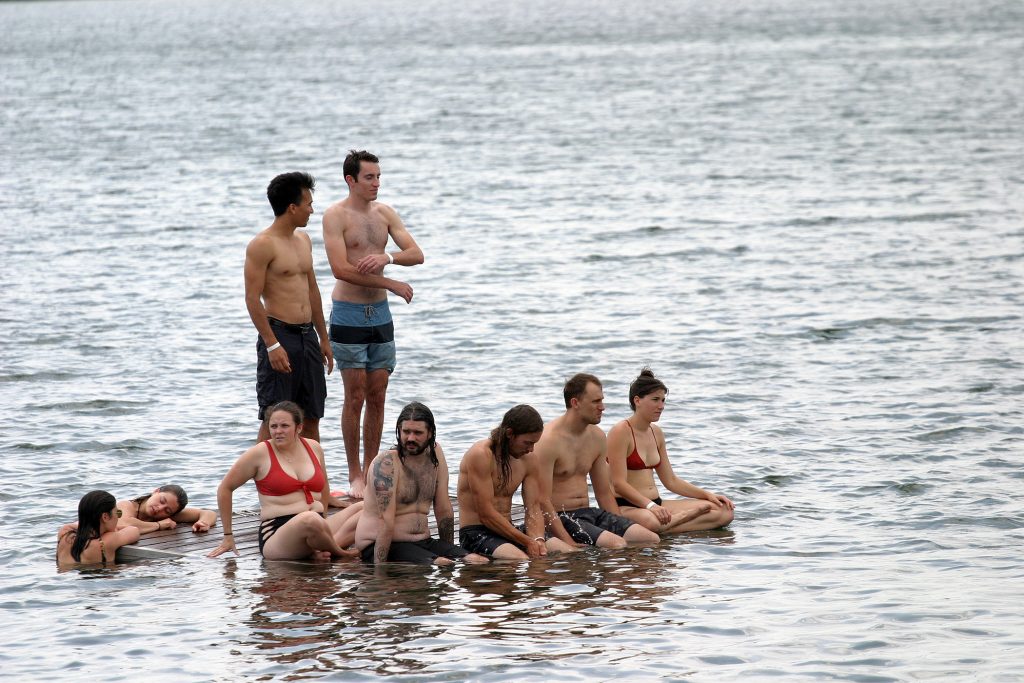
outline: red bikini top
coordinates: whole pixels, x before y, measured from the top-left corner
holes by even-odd
[[[652,465],[647,465],[639,453],[637,447],[635,434],[630,423],[626,419],[626,422],[630,429],[633,438],[634,446],[633,450],[626,459],[627,470],[634,470],[653,469],[660,465],[661,457],[660,446],[658,446],[656,435],[655,436],[655,441],[659,454],[659,458],[658,462]],[[653,426],[651,426],[651,432],[654,436]]]
[[[314,500],[312,492],[320,492],[325,488],[326,480],[318,458],[305,439],[299,437],[301,442],[306,448],[314,467],[314,473],[310,478],[304,481],[298,480],[284,471],[269,440],[264,442],[268,448],[271,465],[266,477],[255,481],[257,491],[261,494],[271,496],[282,496],[301,490],[305,493],[307,504],[312,504]]]

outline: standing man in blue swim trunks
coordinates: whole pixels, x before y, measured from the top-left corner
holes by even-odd
[[[616,502],[607,461],[607,438],[598,425],[604,412],[603,389],[599,378],[580,372],[568,380],[562,389],[566,412],[546,425],[535,450],[540,463],[542,495],[547,497],[558,514],[558,520],[548,520],[559,539],[565,531],[575,542],[609,548],[622,548],[629,542],[656,544],[660,539],[658,534],[618,514],[619,508]],[[587,479],[588,475],[599,507],[591,506]]]
[[[351,151],[344,161],[343,170],[349,193],[347,198],[329,207],[323,216],[323,234],[326,251],[336,281],[332,295],[330,330],[331,347],[342,376],[344,395],[341,425],[349,472],[350,496],[364,498],[366,471],[379,449],[383,424],[385,397],[390,375],[396,364],[393,322],[386,295],[389,291],[410,303],[414,290],[407,283],[384,276],[385,266],[412,266],[424,263],[423,253],[393,208],[377,201],[381,172],[378,158],[366,151]],[[385,251],[389,237],[400,250],[389,253]],[[363,459],[361,464],[359,454],[361,416],[362,420]]]
[[[301,406],[304,412],[302,435],[319,442],[319,420],[323,416],[326,396],[325,366],[330,373],[334,362],[325,324],[321,297],[314,273],[310,236],[298,229],[306,226],[313,211],[312,196],[315,186],[315,179],[307,173],[293,172],[279,175],[268,184],[267,195],[275,215],[273,223],[254,237],[247,246],[244,269],[245,299],[248,312],[257,331],[257,395],[261,422],[267,408],[283,400],[290,400]],[[264,421],[259,432],[258,441],[266,441],[271,435]]]

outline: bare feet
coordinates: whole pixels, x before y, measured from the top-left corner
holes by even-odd
[[[350,480],[349,496],[356,499],[364,499],[364,491],[365,485],[362,477],[355,477]]]
[[[712,509],[712,505],[709,503],[703,503],[703,504],[693,509],[687,514],[681,517],[676,523],[676,525],[691,521],[707,513]]]

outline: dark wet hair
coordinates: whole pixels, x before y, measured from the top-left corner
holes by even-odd
[[[303,200],[302,190],[308,190],[312,193],[315,189],[315,179],[308,173],[296,171],[279,175],[272,179],[267,188],[267,196],[276,217],[283,215],[291,204],[298,204]]]
[[[403,421],[421,421],[426,424],[430,435],[427,443],[431,460],[436,467],[439,463],[435,452],[436,434],[436,427],[433,414],[423,403],[413,402],[406,405],[402,410],[396,422],[396,449],[402,461],[405,456],[401,436],[401,429]]]
[[[596,385],[600,388],[603,385],[597,377],[591,374],[583,373],[577,373],[566,382],[563,389],[563,395],[566,409],[570,407],[572,398],[580,398],[584,393],[588,384],[592,383]]]
[[[629,388],[629,403],[632,410],[636,411],[635,398],[641,398],[662,389],[667,395],[668,389],[664,383],[655,377],[653,371],[648,367],[644,367],[641,371],[639,376],[632,382]]]
[[[101,537],[100,527],[103,513],[110,513],[116,506],[116,498],[111,494],[102,490],[93,490],[83,496],[78,504],[78,527],[69,553],[76,562],[81,562],[81,554],[90,541]]]
[[[289,413],[293,418],[296,425],[302,425],[304,420],[304,413],[301,407],[294,402],[286,400],[274,404],[265,410],[264,415],[264,422],[269,425],[271,417],[275,412],[282,411]]]
[[[350,176],[358,180],[358,176],[361,166],[361,162],[379,163],[378,157],[371,153],[365,150],[350,150],[343,163],[343,174],[346,178]]]
[[[498,461],[500,467],[499,488],[504,488],[511,474],[511,440],[516,436],[538,432],[542,432],[544,425],[541,416],[533,407],[525,404],[520,404],[510,409],[504,414],[501,424],[493,430],[490,435],[491,447]],[[507,433],[511,430],[511,436]]]
[[[176,514],[186,507],[188,503],[188,496],[184,489],[177,485],[172,484],[159,487],[156,492],[165,492],[170,493],[176,497],[179,505],[178,510],[173,514]],[[140,510],[144,503],[154,494],[150,493],[131,500],[137,504]]]

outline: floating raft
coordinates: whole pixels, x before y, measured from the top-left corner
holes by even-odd
[[[208,532],[194,534],[190,524],[180,524],[175,528],[143,534],[137,543],[120,547],[117,551],[116,560],[122,562],[149,559],[166,559],[204,556],[219,546],[223,539],[219,518],[218,523]],[[260,521],[258,510],[237,511],[233,516],[232,530],[239,556],[258,556],[258,532]],[[518,525],[524,521],[525,513],[523,506],[514,504],[511,513],[512,523]],[[437,536],[436,521],[432,513],[428,519],[431,536]],[[458,517],[458,501],[453,497],[452,502],[457,523]],[[329,514],[340,512],[340,508],[330,508]],[[225,557],[234,556],[229,552]],[[356,499],[347,499],[354,503]]]

